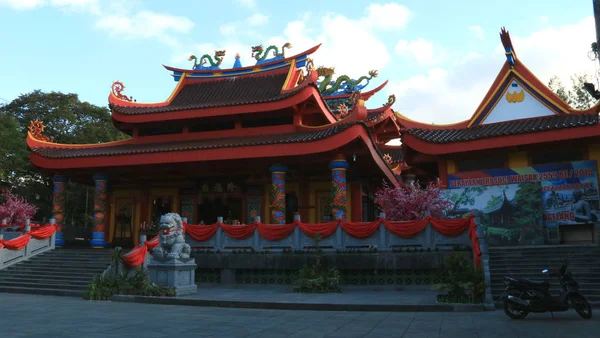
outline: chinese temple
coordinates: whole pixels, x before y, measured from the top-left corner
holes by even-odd
[[[27,139],[32,164],[54,177],[54,217],[58,225],[57,245],[61,244],[65,183],[71,181],[95,186],[94,229],[91,245],[95,247],[136,244],[141,225],[156,223],[163,213],[177,212],[194,224],[214,224],[220,216],[229,224],[251,223],[260,217],[263,223],[278,224],[291,223],[296,215],[309,222],[316,223],[334,218],[359,221],[376,219],[372,196],[384,179],[396,185],[403,155],[401,148],[384,146],[391,139],[398,138],[399,127],[391,107],[395,99],[392,95],[383,106],[371,110],[365,106],[366,101],[386,85],[387,81],[370,90],[366,88],[379,74],[374,70],[356,80],[345,75],[335,76],[335,68],[315,67],[310,57],[320,46],[287,57],[291,44],[287,43],[281,48],[256,46],[251,48],[255,64],[243,67],[237,54],[231,68],[223,67],[227,51],[216,51],[213,55],[191,56],[192,69],[182,69],[165,66],[177,84],[166,101],[158,103],[140,103],[125,94],[123,82],[114,82],[108,99],[114,126],[131,137],[127,140],[98,144],[58,144],[43,135],[43,124],[38,121],[32,123]]]
[[[591,217],[599,211],[597,163],[600,158],[600,126],[598,122],[599,104],[584,110],[573,109],[545,85],[519,60],[508,31],[502,29],[500,36],[505,52],[506,60],[485,96],[471,117],[464,121],[446,125],[430,124],[414,121],[396,112],[397,122],[400,126],[404,160],[411,166],[407,171],[422,180],[437,178],[450,189],[480,186],[497,186],[532,181],[540,181],[545,194],[558,190],[570,196],[576,189],[592,189],[593,193],[587,196],[586,201],[591,207]],[[566,206],[547,207],[543,213],[547,225],[558,219],[565,224],[576,225],[573,210],[578,202],[570,197]],[[589,223],[576,238],[589,240],[593,239],[594,225]]]

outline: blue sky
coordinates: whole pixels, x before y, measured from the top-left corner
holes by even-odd
[[[545,83],[553,75],[559,75],[565,82],[574,73],[597,73],[597,63],[586,58],[590,43],[595,40],[592,1],[549,1],[525,0],[514,6],[505,1],[407,1],[389,2],[328,0],[293,2],[269,0],[172,1],[112,0],[0,0],[0,98],[10,101],[19,95],[36,89],[78,93],[81,99],[99,105],[106,105],[112,82],[120,79],[127,86],[125,93],[142,102],[161,102],[168,97],[176,83],[162,64],[187,68],[192,66],[186,59],[191,54],[201,55],[219,49],[228,49],[224,65],[232,66],[236,52],[241,54],[243,63],[248,66],[252,45],[290,42],[294,46],[290,53],[297,53],[318,43],[324,44],[314,57],[316,65],[336,66],[337,75],[347,74],[357,78],[371,69],[378,69],[380,75],[373,84],[389,79],[390,83],[384,91],[370,100],[367,105],[378,108],[392,92],[397,96],[396,110],[414,119],[430,122],[445,123],[463,120],[471,116],[505,60],[498,35],[501,26],[509,28],[518,57]]]

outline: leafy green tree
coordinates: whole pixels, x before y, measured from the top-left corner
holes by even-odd
[[[540,223],[543,215],[543,211],[542,188],[540,182],[528,182],[519,184],[519,188],[515,194],[514,201],[516,201],[518,208],[514,215],[515,222],[521,226],[530,225],[536,225]]]
[[[79,144],[93,144],[124,139],[128,137],[112,125],[110,113],[107,108],[96,106],[86,102],[81,102],[76,94],[66,94],[58,92],[45,93],[38,89],[30,93],[21,95],[8,104],[0,107],[0,143],[0,180],[5,182],[14,191],[39,207],[41,215],[47,217],[51,216],[52,186],[50,174],[39,170],[30,163],[26,140],[27,133],[30,122],[36,120],[42,121],[46,127],[43,134],[53,137],[56,143]],[[90,205],[93,200],[93,194],[88,187],[73,183],[69,183],[66,188],[65,225],[68,229],[70,224],[89,224],[91,211]]]
[[[483,186],[476,186],[474,187],[470,187],[462,189],[460,193],[456,192],[452,192],[449,199],[454,205],[452,210],[458,210],[462,206],[471,206],[475,204],[475,198],[481,195],[487,188]]]
[[[571,88],[566,88],[562,82],[557,76],[553,76],[548,83],[548,87],[564,101],[574,108],[579,110],[583,110],[592,107],[597,101],[584,89],[584,83],[591,81],[587,74],[576,74],[571,77]]]

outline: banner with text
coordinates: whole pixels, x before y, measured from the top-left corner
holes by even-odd
[[[487,170],[449,175],[447,198],[455,204],[447,213],[449,217],[459,217],[470,210],[477,209],[483,214],[482,223],[488,227],[488,233],[492,236],[490,245],[531,244],[543,244],[544,236],[543,225],[552,226],[561,224],[577,224],[600,221],[600,203],[598,193],[598,185],[596,161],[581,161],[539,165],[528,167]]]

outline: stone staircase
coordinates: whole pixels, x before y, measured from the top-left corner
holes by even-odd
[[[81,296],[89,283],[95,276],[102,273],[108,266],[110,262],[110,254],[108,249],[60,249],[52,250],[16,264],[0,271],[0,292],[38,294],[69,296]]]
[[[580,285],[580,290],[589,302],[600,304],[600,245],[560,245],[555,246],[490,248],[490,269],[493,299],[498,299],[506,289],[502,279],[507,275],[517,278],[523,278],[541,281],[550,281],[550,290],[553,295],[558,296],[560,292],[560,285],[558,279],[550,277],[540,272],[544,269],[552,269],[559,268],[564,258],[568,258],[570,264],[568,270],[572,273],[573,277]]]

